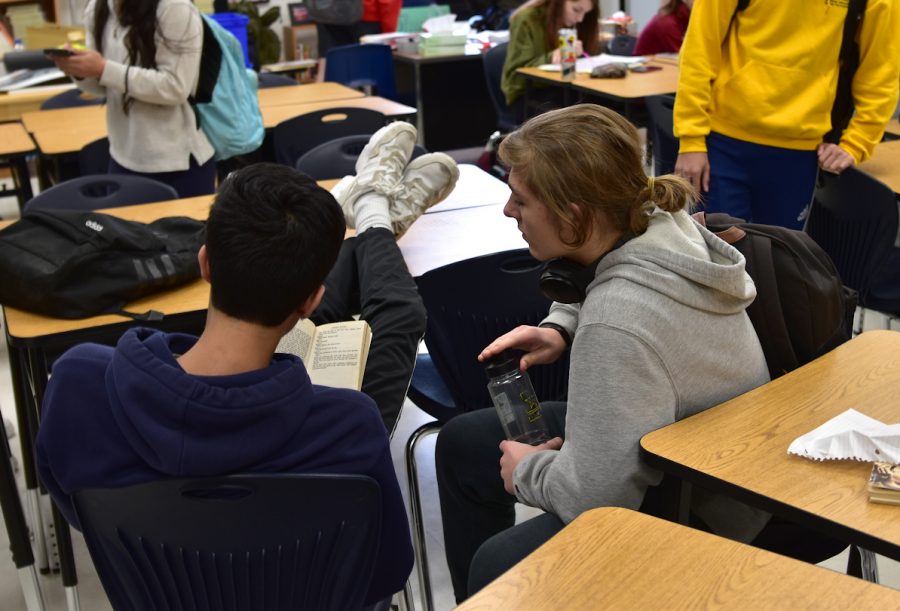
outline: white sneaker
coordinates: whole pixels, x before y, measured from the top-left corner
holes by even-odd
[[[352,207],[358,197],[369,191],[374,191],[383,195],[390,193],[398,184],[410,158],[416,142],[417,133],[415,127],[403,121],[396,121],[378,130],[370,139],[357,159],[356,166],[357,176],[338,194],[332,193],[341,205],[349,227],[354,227]]]
[[[399,238],[405,233],[415,220],[429,208],[446,198],[454,188],[459,177],[459,172],[456,162],[445,153],[431,153],[420,156],[409,163],[400,181],[389,194],[391,219],[395,234]]]
[[[337,202],[341,207],[345,217],[345,221],[348,227],[354,227],[354,220],[352,212],[352,207],[344,205],[348,194],[355,181],[355,176],[348,175],[344,177],[336,184],[332,188],[330,192]]]

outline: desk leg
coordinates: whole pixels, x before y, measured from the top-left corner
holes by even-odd
[[[14,182],[16,183],[17,196],[19,204],[20,212],[24,211],[25,203],[32,199],[33,195],[26,158],[22,155],[11,160],[11,167],[13,171]]]
[[[849,555],[847,569],[847,574],[853,576],[875,583],[879,583],[878,576],[877,562],[875,554],[868,550],[859,547],[855,545],[851,545],[849,549]]]
[[[692,484],[667,473],[660,484],[661,517],[680,524],[689,525]]]
[[[62,581],[65,591],[68,611],[79,611],[80,607],[77,589],[77,576],[71,540],[70,528],[54,504],[53,509],[53,518],[57,535]]]
[[[424,97],[421,72],[421,67],[419,62],[415,62],[414,67],[414,73],[415,93],[417,113],[416,112],[417,143],[425,148],[425,112]]]

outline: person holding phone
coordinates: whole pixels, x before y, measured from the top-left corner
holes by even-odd
[[[610,109],[587,104],[551,111],[530,120],[503,140],[498,155],[509,168],[510,198],[503,213],[516,221],[532,255],[541,261],[563,258],[582,268],[586,281],[583,303],[554,303],[540,326],[520,326],[491,342],[478,357],[485,360],[508,348],[522,349],[521,370],[556,361],[566,350],[571,351],[567,403],[542,403],[543,416],[549,421],[551,440],[536,447],[506,440],[496,410],[484,409],[459,415],[441,428],[436,445],[436,469],[447,558],[457,601],[464,600],[531,552],[584,511],[601,505],[651,510],[662,475],[639,460],[639,441],[643,434],[704,410],[769,381],[764,353],[745,309],[757,295],[742,254],[699,225],[686,212],[698,194],[686,180],[670,175],[653,178],[644,173],[643,149],[635,126]],[[736,501],[696,492],[692,509],[696,523],[724,536],[750,542],[769,517]],[[545,510],[544,514],[513,527],[516,501]]]
[[[591,56],[600,53],[599,30],[599,9],[597,0],[530,0],[514,11],[510,18],[510,33],[506,57],[502,71],[501,88],[508,105],[512,106],[518,119],[524,119],[525,110],[522,98],[526,87],[525,79],[516,73],[517,68],[538,66],[544,64],[559,63],[560,57],[558,31],[562,28],[573,28],[577,29],[576,55],[580,56],[585,52]],[[539,88],[535,96],[550,102],[560,102],[554,98],[555,91]],[[536,82],[532,89],[541,87]]]
[[[47,52],[61,70],[73,78],[79,88],[93,95],[107,98],[106,113],[111,159],[109,173],[144,175],[173,186],[181,197],[213,193],[215,184],[214,150],[199,126],[189,100],[198,83],[203,34],[200,12],[189,0],[90,0],[85,11],[87,50],[71,50],[69,55],[51,51]]]

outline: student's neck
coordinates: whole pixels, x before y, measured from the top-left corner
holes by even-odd
[[[210,307],[204,331],[190,350],[176,358],[179,364],[188,374],[203,376],[214,376],[235,375],[265,368],[270,364],[273,353],[282,334],[280,328],[274,328],[246,322],[227,316]]]

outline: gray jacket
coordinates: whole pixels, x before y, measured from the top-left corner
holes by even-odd
[[[686,212],[671,214],[655,209],[648,230],[602,258],[581,307],[554,303],[546,320],[564,327],[574,339],[572,345],[565,441],[561,450],[535,453],[522,460],[513,474],[520,501],[554,513],[567,523],[587,509],[605,505],[638,509],[648,486],[659,484],[663,474],[645,465],[639,458],[639,440],[644,434],[704,410],[765,383],[769,378],[763,352],[745,309],[756,296],[755,286],[744,270],[745,260],[739,252],[693,222]],[[693,510],[718,534],[748,541],[764,526],[767,515],[732,500],[695,493]]]

